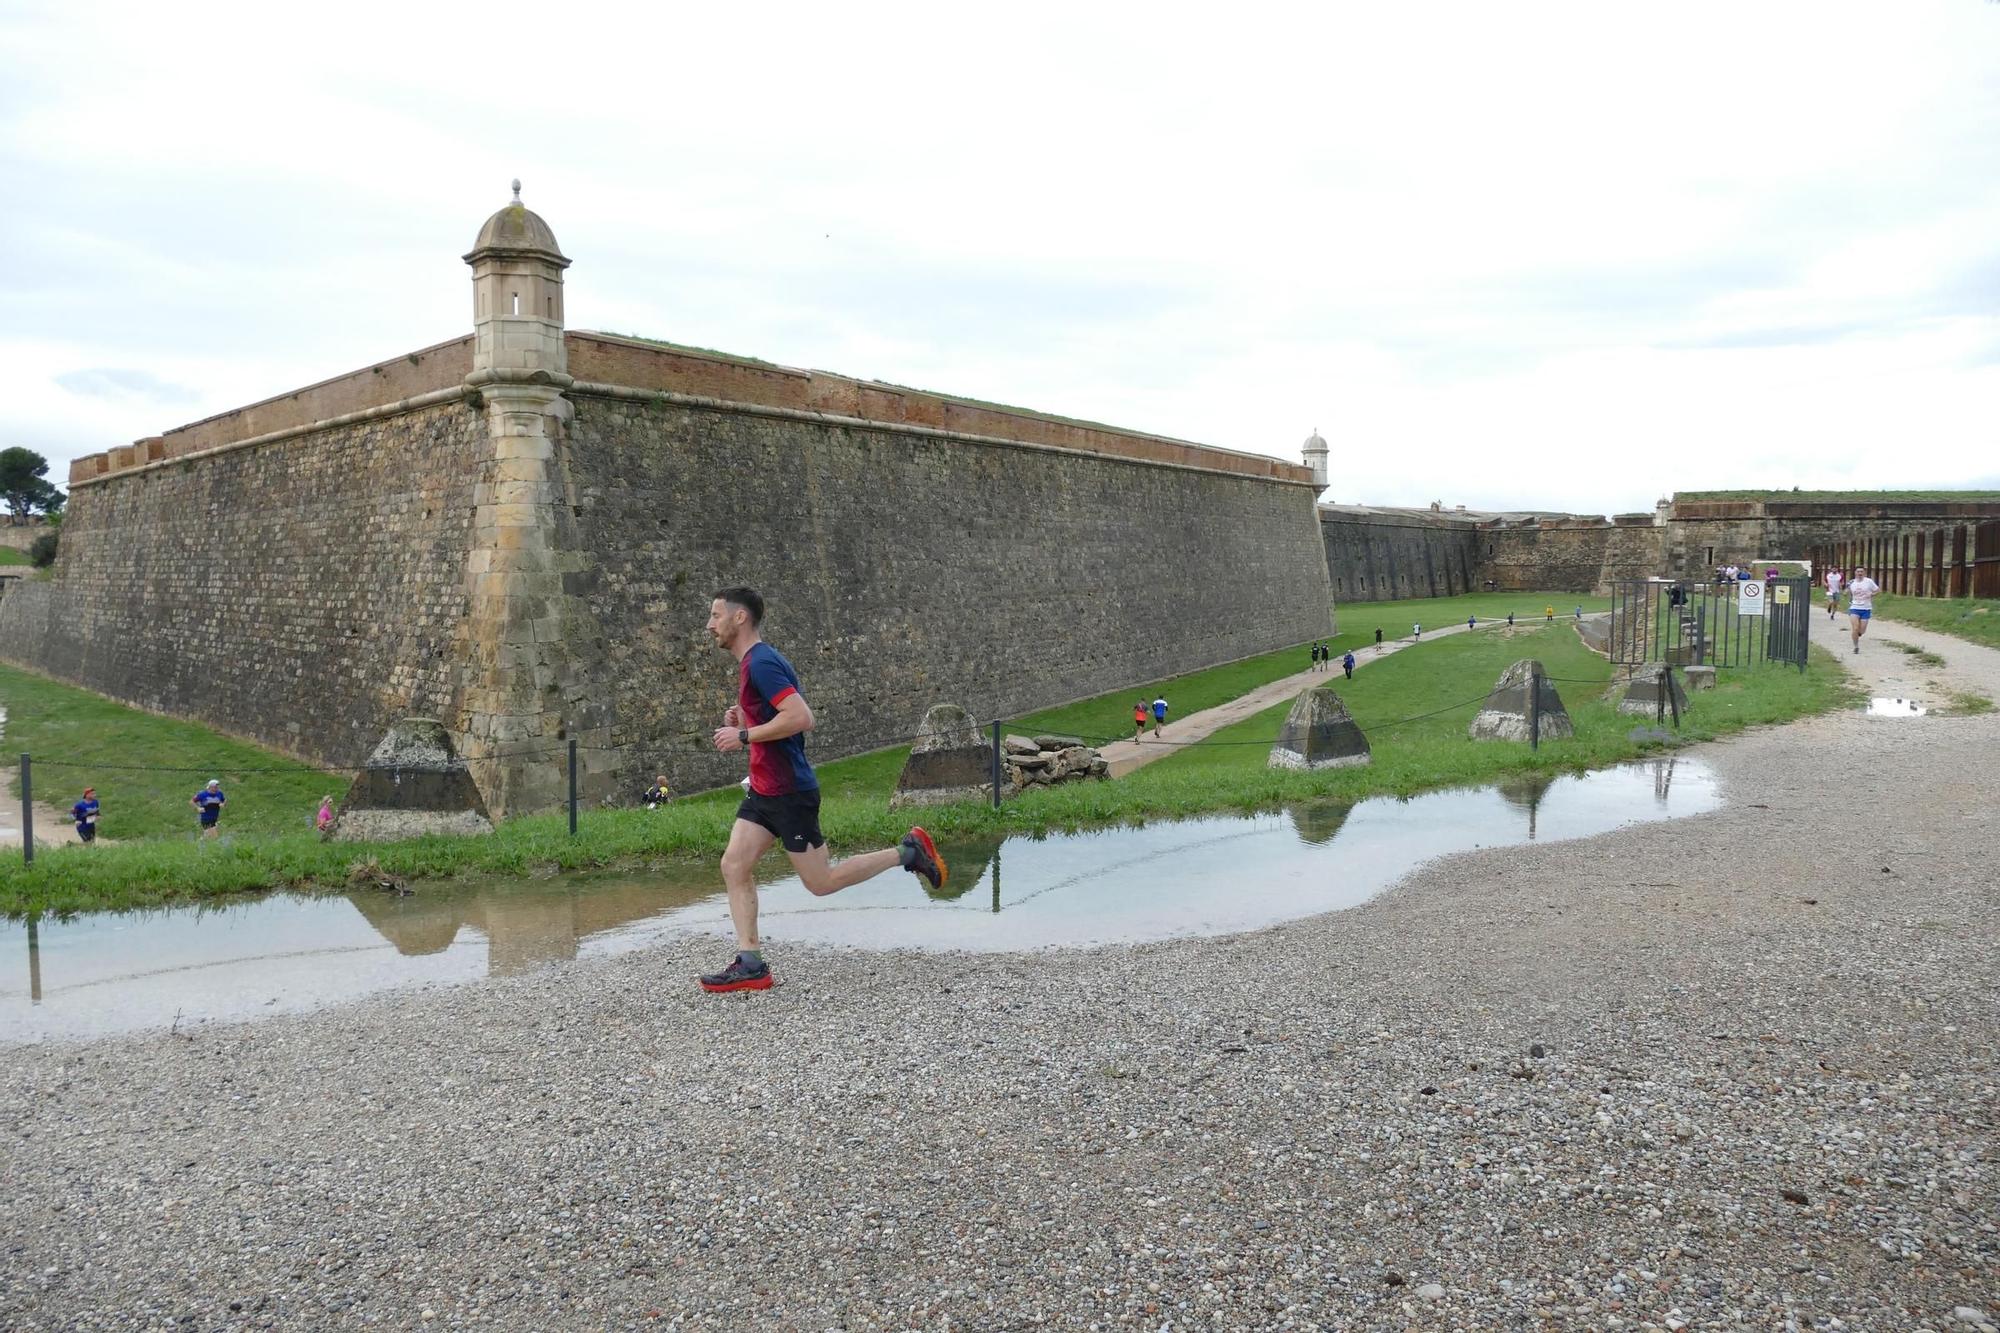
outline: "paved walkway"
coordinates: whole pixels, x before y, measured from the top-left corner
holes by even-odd
[[[1328,663],[1328,671],[1308,670],[1270,683],[1228,702],[1179,718],[1171,716],[1162,737],[1149,731],[1145,740],[1122,740],[1099,747],[1099,752],[1109,764],[1112,778],[1122,777],[1222,729],[1293,697],[1311,686],[1339,678],[1338,658]],[[1418,642],[1408,636],[1375,646],[1369,645],[1355,652],[1357,670]],[[1463,622],[1424,630],[1429,639],[1470,632]],[[1479,630],[1509,628],[1503,620],[1480,621]],[[1523,619],[1516,628],[1533,629],[1547,622]]]

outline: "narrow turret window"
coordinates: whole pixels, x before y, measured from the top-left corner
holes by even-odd
[[[512,293],[511,298],[512,305],[511,314],[518,316],[520,312],[520,299],[518,293]]]

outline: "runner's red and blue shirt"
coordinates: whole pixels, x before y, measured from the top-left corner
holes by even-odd
[[[740,663],[739,707],[748,727],[761,725],[775,718],[783,699],[799,692],[799,681],[789,661],[761,640],[747,651]],[[805,755],[805,733],[801,732],[777,741],[750,744],[750,777],[752,793],[768,797],[817,790],[817,778]]]

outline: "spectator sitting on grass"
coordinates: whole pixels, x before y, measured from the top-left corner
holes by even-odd
[[[647,809],[656,809],[670,799],[670,788],[666,775],[656,775],[653,785],[644,792],[642,799]]]
[[[323,839],[329,836],[333,828],[336,817],[332,805],[333,798],[330,794],[323,798],[314,819],[315,829]]]

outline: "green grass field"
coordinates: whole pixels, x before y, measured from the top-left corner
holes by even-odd
[[[1140,698],[1166,697],[1174,716],[1185,716],[1236,698],[1270,682],[1307,670],[1311,666],[1306,644],[1171,679],[1146,682],[1007,722],[1009,731],[1119,738],[1131,734],[1131,707]],[[1432,630],[1463,624],[1469,614],[1488,626],[1516,613],[1517,623],[1533,620],[1552,608],[1558,621],[1571,617],[1579,604],[1586,613],[1609,609],[1609,599],[1569,595],[1495,593],[1394,602],[1342,604],[1337,613],[1341,632],[1330,640],[1336,659],[1344,651],[1372,646],[1377,627],[1389,641],[1409,637],[1416,622]]]
[[[979,802],[927,809],[922,820],[940,836],[1050,830],[1222,810],[1267,808],[1291,800],[1407,793],[1527,772],[1572,772],[1644,753],[1658,744],[1631,738],[1641,720],[1619,715],[1602,695],[1612,669],[1583,647],[1568,624],[1454,637],[1411,647],[1337,686],[1376,747],[1372,766],[1315,774],[1268,769],[1264,760],[1286,708],[1282,704],[1120,780],[1030,790],[998,812]],[[0,860],[0,910],[67,912],[154,904],[285,885],[340,885],[359,862],[412,879],[467,873],[520,875],[677,857],[713,857],[723,843],[739,793],[730,789],[686,798],[660,810],[586,811],[574,840],[559,814],[513,820],[486,839],[434,838],[371,846],[322,843],[308,833],[260,834],[243,826],[222,845],[197,845],[185,838],[45,850],[30,869]],[[1811,673],[1772,667],[1725,672],[1721,688],[1694,696],[1681,739],[1696,740],[1845,705],[1855,696],[1833,659],[1816,650]],[[1559,684],[1579,736],[1530,752],[1525,746],[1471,742],[1464,733],[1472,712],[1506,665],[1523,656],[1540,657],[1552,675],[1581,682]],[[910,820],[885,806],[903,759],[899,751],[823,764],[823,825],[838,855],[892,843]],[[306,784],[280,803],[298,823],[275,822],[276,829],[301,828],[318,789]],[[185,726],[135,713],[149,724]],[[1443,708],[1437,716],[1387,725]],[[0,676],[0,689],[19,687]]]
[[[23,566],[31,564],[29,557],[25,552],[10,547],[0,546],[0,566]]]
[[[308,829],[321,796],[344,794],[350,776],[316,773],[262,747],[228,738],[206,727],[150,714],[0,663],[0,706],[7,714],[0,750],[6,756],[7,792],[18,798],[18,754],[33,755],[36,799],[65,812],[86,785],[95,786],[102,806],[101,837],[124,840],[193,836],[196,826],[190,798],[209,778],[221,778],[228,801],[223,819],[227,831],[258,834]]]
[[[1875,600],[1876,614],[1882,620],[1906,623],[1991,647],[2000,647],[2000,601],[1965,598],[1922,598],[1878,594]]]

